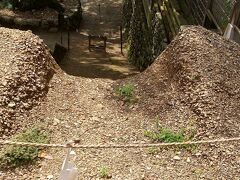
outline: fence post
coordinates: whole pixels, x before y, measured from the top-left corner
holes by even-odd
[[[91,50],[91,35],[88,35],[88,39],[89,47],[88,45],[89,49],[89,53]]]
[[[120,36],[121,50],[121,54],[123,54],[123,38],[122,25],[120,27]]]
[[[70,157],[74,155],[75,157],[75,153],[71,148],[69,149],[68,150],[67,154],[65,158],[62,166],[60,175],[59,180],[76,180],[78,179],[77,174],[78,174],[78,170],[75,164],[74,164],[70,161]]]
[[[68,15],[67,18],[67,35],[68,41],[67,39],[68,45],[68,52],[70,49],[70,20]]]
[[[99,2],[98,6],[99,14],[99,21],[101,21],[101,6]]]
[[[59,13],[58,16],[58,30],[60,30],[60,37],[61,35],[60,40],[61,44],[63,44],[63,31],[64,21],[64,17],[63,13]]]
[[[68,28],[68,52],[70,49],[70,32]]]
[[[240,0],[238,0],[234,5],[231,15],[231,19],[230,23],[233,25],[238,25],[238,24],[240,20]]]
[[[236,29],[239,24],[238,24],[240,20],[240,0],[238,0],[234,5],[232,12],[230,21],[227,26],[224,33],[224,37],[227,39],[235,40],[235,33],[237,33],[240,37],[240,35],[239,31],[236,31]]]
[[[61,31],[60,35],[61,37],[60,38],[60,42],[62,46],[63,42],[63,32],[61,28],[60,32]]]

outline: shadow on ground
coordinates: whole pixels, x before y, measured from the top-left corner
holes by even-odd
[[[127,76],[136,74],[139,72],[134,67],[129,64],[126,57],[121,54],[120,43],[120,34],[119,27],[121,23],[121,3],[112,1],[108,1],[100,0],[100,15],[99,12],[99,8],[98,3],[88,2],[90,3],[83,3],[83,11],[84,9],[82,25],[81,25],[80,32],[71,32],[70,37],[70,50],[66,56],[60,64],[61,68],[69,75],[78,76],[89,78],[98,78],[119,79],[127,77]],[[107,52],[100,51],[95,50],[90,52],[88,48],[88,34],[101,35],[107,36]],[[55,43],[60,43],[61,36],[59,32],[36,32],[45,42],[53,51]],[[67,33],[63,33],[63,45],[67,48]]]

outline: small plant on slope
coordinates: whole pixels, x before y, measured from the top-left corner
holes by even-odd
[[[33,147],[17,146],[19,147],[8,146],[1,151],[0,156],[0,167],[7,168],[7,167],[14,168],[30,164],[36,162],[39,153],[42,149],[43,148]],[[16,136],[11,140],[21,142],[40,143],[48,143],[49,141],[49,137],[40,129],[38,128],[28,129],[27,131]]]
[[[144,134],[145,136],[150,138],[154,141],[161,142],[171,143],[176,142],[184,142],[186,139],[183,133],[184,132],[177,132],[177,133],[172,131],[172,130],[165,128],[160,128],[158,132],[145,131]]]
[[[105,167],[101,167],[99,171],[101,179],[102,178],[105,178],[108,179],[112,177],[109,175],[109,170]]]
[[[133,102],[137,99],[136,98],[134,94],[135,89],[134,85],[130,84],[126,84],[124,85],[123,85],[119,87],[118,88],[116,91],[118,95],[122,98],[123,98],[124,101],[129,102]]]

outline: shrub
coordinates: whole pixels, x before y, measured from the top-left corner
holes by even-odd
[[[162,128],[157,132],[145,131],[144,134],[145,136],[150,138],[154,141],[170,143],[177,142],[184,142],[186,139],[183,133],[184,132],[177,132],[177,133],[172,131],[172,130],[166,128]]]
[[[112,177],[109,175],[109,170],[105,167],[101,167],[99,171],[101,179],[102,178],[108,179]]]
[[[42,148],[37,147],[33,147],[17,146],[19,147],[8,146],[1,151],[0,156],[0,167],[7,168],[7,167],[14,168],[32,163],[33,163],[37,160],[38,156],[39,153]],[[40,143],[47,143],[49,142],[49,138],[41,129],[37,128],[33,128],[33,129],[28,130],[25,132],[18,135],[11,140],[21,142]]]
[[[11,3],[7,0],[3,0],[1,1],[0,2],[0,9],[4,8],[11,9],[12,9],[12,7]]]
[[[134,90],[134,86],[131,84],[127,84],[125,85],[124,85],[118,88],[118,92],[120,96],[125,97],[131,98],[133,95]]]
[[[135,89],[134,85],[130,84],[124,84],[126,85],[119,86],[116,91],[116,92],[120,97],[121,98],[125,101],[128,102],[133,102],[137,101],[137,98],[136,98],[134,93]]]
[[[36,9],[40,9],[48,7],[54,9],[59,12],[63,12],[64,10],[64,8],[62,6],[58,1],[59,0],[24,0],[18,1],[20,0],[10,0],[11,4],[12,4],[13,8],[17,8],[24,11],[29,10]]]

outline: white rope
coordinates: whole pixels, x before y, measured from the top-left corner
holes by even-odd
[[[226,138],[210,140],[190,141],[183,142],[165,143],[157,143],[131,144],[109,144],[89,145],[81,145],[79,140],[76,140],[66,144],[50,144],[34,143],[22,142],[4,141],[0,141],[0,145],[6,145],[21,146],[36,147],[55,148],[66,148],[85,149],[108,149],[131,148],[140,148],[159,147],[175,146],[192,145],[208,144],[217,143],[225,143],[229,142],[240,141],[240,137],[236,137],[238,138],[230,138],[224,139]]]

